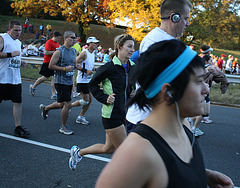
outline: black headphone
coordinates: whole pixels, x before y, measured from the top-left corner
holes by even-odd
[[[161,19],[167,19],[171,18],[171,21],[175,23],[178,23],[179,22],[181,18],[180,14],[176,13],[175,13],[171,16],[165,17],[161,17]]]

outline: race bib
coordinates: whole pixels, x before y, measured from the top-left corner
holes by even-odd
[[[66,71],[66,76],[73,76],[74,74],[74,69],[73,71],[67,72]]]
[[[20,68],[21,64],[21,57],[19,56],[15,56],[17,57],[13,57],[10,59],[9,68],[16,69]]]

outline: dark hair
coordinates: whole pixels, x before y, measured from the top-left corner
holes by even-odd
[[[63,35],[59,32],[54,32],[53,36],[56,37],[61,36]]]
[[[9,22],[9,28],[11,28],[11,29],[15,26],[13,25],[17,25],[21,26],[21,23],[20,22],[16,20],[13,20]]]
[[[177,13],[181,15],[182,14],[186,11],[185,9],[185,5],[188,5],[190,9],[192,9],[192,5],[190,1],[188,0],[164,0],[162,4],[161,3],[160,14],[161,12],[161,17],[166,17],[170,16],[171,13]]]
[[[207,55],[206,55],[202,57],[204,61],[209,61],[211,58],[211,56]]]
[[[139,83],[141,87],[137,91],[136,95],[129,102],[129,106],[135,103],[139,104],[137,105],[142,109],[145,107],[149,108],[149,106],[152,107],[158,103],[159,99],[158,95],[150,99],[147,99],[144,92],[160,73],[164,71],[169,65],[173,63],[182,52],[186,49],[186,45],[182,42],[178,40],[174,39],[173,40],[169,40],[156,43],[150,46],[147,51],[141,54],[139,60],[132,78],[135,82]],[[190,78],[190,74],[195,74],[194,68],[200,67],[204,69],[204,63],[201,57],[200,58],[197,54],[194,58],[186,68],[170,83],[171,87],[170,90],[175,101],[177,101],[181,98],[188,83]]]
[[[121,34],[123,35],[119,35],[114,38],[114,46],[115,52],[114,52],[110,54],[110,58],[112,58],[116,55],[118,55],[118,49],[117,47],[118,45],[122,47],[125,43],[127,40],[133,40],[135,42],[134,38],[130,35],[128,34]]]

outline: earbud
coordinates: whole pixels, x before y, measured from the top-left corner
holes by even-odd
[[[167,95],[172,99],[173,99],[173,97],[170,91],[167,91]]]
[[[176,13],[174,13],[171,17],[172,22],[177,23],[179,22],[181,17],[180,18],[180,14]]]

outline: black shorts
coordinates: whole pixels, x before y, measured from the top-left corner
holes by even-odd
[[[71,101],[71,97],[72,87],[74,86],[70,85],[56,84],[55,82],[54,86],[55,84],[55,88],[57,92],[57,102],[69,102]]]
[[[39,73],[40,74],[48,78],[49,77],[54,75],[54,70],[52,70],[48,68],[49,64],[50,63],[43,63],[41,67],[41,69]]]
[[[2,100],[10,100],[14,103],[22,103],[22,84],[15,85],[11,84],[0,84],[0,102],[1,104]]]
[[[125,121],[125,119],[119,120],[121,119],[115,119],[103,118],[102,116],[102,122],[105,130],[106,129],[111,129],[116,128],[122,125],[124,125]]]
[[[89,90],[89,83],[77,83],[77,91],[78,93],[89,94],[90,93]]]

